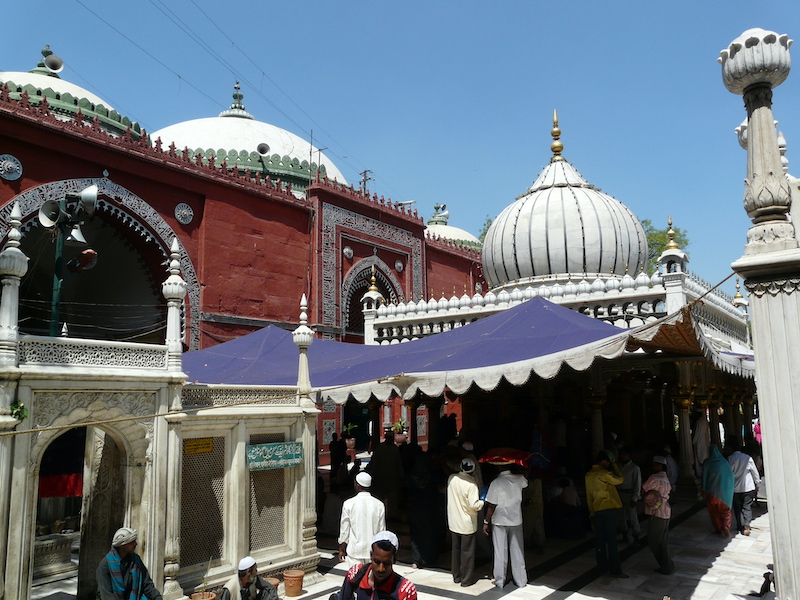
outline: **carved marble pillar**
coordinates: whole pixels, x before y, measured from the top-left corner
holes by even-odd
[[[19,205],[15,202],[10,217],[10,226],[7,243],[0,255],[0,282],[2,286],[2,294],[0,298],[0,432],[4,433],[12,430],[21,422],[12,415],[11,407],[17,399],[16,392],[20,375],[17,365],[19,290],[20,280],[28,270],[28,259],[19,248],[21,236],[19,228],[21,224],[21,213]],[[8,540],[11,493],[11,474],[14,446],[14,436],[0,436],[0,598],[4,598],[6,559],[7,554],[4,540]]]
[[[766,478],[772,548],[775,564],[776,597],[780,600],[797,600],[800,596],[800,563],[797,559],[796,540],[800,539],[800,514],[796,509],[796,500],[800,495],[800,480],[796,472],[800,459],[800,446],[796,443],[800,435],[800,344],[794,332],[800,330],[800,253],[794,225],[787,217],[791,209],[791,187],[782,167],[772,108],[772,90],[785,80],[790,71],[789,36],[753,28],[744,33],[721,52],[723,80],[730,92],[743,95],[748,118],[747,137],[747,177],[745,181],[744,207],[752,221],[743,256],[731,266],[745,280],[751,317],[759,402],[764,436],[763,444],[765,468],[770,475]]]
[[[694,480],[694,458],[691,434],[690,414],[693,398],[693,391],[688,394],[680,394],[673,397],[672,400],[678,410],[679,424],[678,438],[680,455],[679,457],[680,477],[685,480]]]
[[[592,409],[591,418],[592,452],[591,458],[593,462],[597,455],[604,447],[604,440],[603,421],[602,408],[606,401],[605,395],[592,395],[588,402]]]
[[[726,445],[730,444],[734,440],[738,440],[739,438],[736,433],[736,428],[734,420],[734,415],[735,399],[731,390],[726,393],[723,389],[723,394],[721,401],[723,408],[723,421],[725,429]]]
[[[170,275],[162,284],[162,293],[167,302],[166,344],[168,348],[168,370],[181,372],[182,368],[182,349],[180,308],[187,291],[187,285],[180,275],[180,248],[177,238],[173,238],[171,249],[169,268]]]
[[[743,394],[742,402],[744,417],[744,444],[747,445],[752,444],[755,440],[753,429],[754,409],[756,398],[753,394],[746,390]]]
[[[39,474],[39,467],[30,463],[31,438],[32,434],[23,434],[14,437],[14,448],[12,470],[8,492],[10,496],[9,513],[14,518],[9,520],[8,535],[2,542],[7,544],[4,588],[7,600],[15,600],[30,597],[30,577],[32,570],[30,562],[36,512],[36,499],[34,495],[35,482]]]
[[[418,404],[412,401],[406,401],[406,405],[408,406],[409,416],[409,423],[410,443],[414,445],[418,444],[417,410]]]
[[[370,445],[373,450],[376,446],[383,441],[383,433],[381,409],[384,403],[370,399],[367,403],[370,413],[370,421],[372,425],[372,433]]]
[[[167,426],[167,460],[166,521],[164,563],[164,583],[163,596],[164,600],[176,600],[183,597],[183,591],[177,579],[180,566],[181,497],[182,489],[182,460],[183,452],[182,423],[186,416],[186,413],[174,413],[166,416]]]
[[[720,431],[720,425],[719,412],[720,406],[718,394],[709,402],[710,424],[710,435],[712,444],[716,445],[721,451],[723,447]]]
[[[18,203],[14,203],[10,219],[10,226],[7,243],[0,255],[0,282],[2,286],[2,295],[0,299],[0,366],[17,367],[19,293],[20,280],[26,273],[28,269],[28,258],[19,248],[22,235],[19,229],[21,222],[21,212]],[[0,406],[0,409],[7,409],[7,406]]]
[[[437,398],[435,399],[430,399],[424,402],[427,409],[428,427],[428,450],[438,450],[440,444],[439,435],[439,415],[442,399]]]

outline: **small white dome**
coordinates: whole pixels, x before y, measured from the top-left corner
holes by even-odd
[[[85,99],[96,105],[101,104],[106,108],[110,110],[114,110],[112,106],[98,96],[74,84],[64,80],[59,77],[36,73],[24,72],[12,72],[0,71],[0,82],[4,83],[8,82],[12,82],[19,86],[30,85],[38,89],[44,90],[48,88],[61,95],[68,93],[78,100]]]
[[[438,237],[448,240],[459,241],[471,246],[480,247],[480,242],[478,238],[472,234],[462,229],[448,225],[449,213],[446,209],[446,205],[434,204],[434,214],[428,221],[425,234],[429,237]]]

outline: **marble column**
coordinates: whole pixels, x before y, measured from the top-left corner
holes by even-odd
[[[711,443],[716,445],[721,451],[723,447],[720,431],[720,427],[719,413],[720,405],[718,401],[709,402],[710,424],[710,431]]]
[[[680,479],[694,481],[694,458],[691,434],[690,411],[692,406],[693,394],[685,394],[673,397],[672,400],[678,410],[678,430]]]
[[[753,430],[754,406],[756,399],[753,394],[746,391],[743,395],[742,401],[744,428],[744,445],[746,446],[754,442],[755,438]]]
[[[604,449],[604,434],[603,427],[602,408],[606,400],[605,396],[593,395],[589,400],[589,404],[592,408],[591,417],[592,454],[591,458],[593,462],[600,450]]]
[[[12,542],[9,533],[9,517],[10,513],[12,464],[15,440],[11,433],[20,422],[19,414],[12,414],[18,400],[17,394],[20,372],[17,365],[19,293],[20,280],[28,271],[28,258],[19,248],[22,235],[20,231],[21,213],[18,203],[15,203],[10,214],[8,241],[0,255],[0,282],[2,286],[2,294],[0,298],[0,435],[0,476],[1,487],[0,492],[0,598],[4,598],[6,561],[7,556],[6,541]]]
[[[418,406],[416,402],[408,401],[406,403],[408,407],[409,415],[409,424],[410,444],[418,444],[417,410]]]
[[[744,208],[752,221],[743,256],[731,266],[744,279],[750,308],[759,403],[764,434],[764,464],[769,475],[766,479],[772,548],[775,564],[776,597],[780,600],[797,600],[800,596],[800,566],[795,541],[800,538],[800,514],[796,509],[796,500],[800,495],[800,479],[797,475],[797,466],[800,462],[800,446],[796,443],[800,435],[800,342],[796,334],[800,327],[800,252],[794,226],[788,217],[791,207],[791,187],[782,167],[772,107],[772,90],[785,80],[790,70],[789,37],[760,29],[752,29],[745,32],[720,53],[723,81],[730,92],[743,95],[748,120],[746,145],[747,149],[747,176],[745,181]]]

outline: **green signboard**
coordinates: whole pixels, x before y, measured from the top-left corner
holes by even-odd
[[[249,471],[259,470],[279,469],[298,465],[302,463],[303,457],[303,446],[302,442],[283,442],[279,443],[271,443],[246,446],[246,454]]]

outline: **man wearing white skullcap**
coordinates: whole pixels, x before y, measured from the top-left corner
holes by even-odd
[[[161,593],[156,589],[150,576],[140,557],[135,552],[138,535],[135,529],[124,527],[117,530],[112,539],[112,546],[108,553],[100,562],[97,569],[98,595],[101,600],[140,600],[144,597],[148,600],[162,600]]]
[[[355,564],[348,570],[338,597],[343,600],[372,600],[377,597],[383,600],[417,600],[417,593],[415,585],[407,579],[394,572],[393,567],[399,547],[398,537],[392,531],[380,531],[371,538],[369,563],[365,565]]]
[[[367,472],[361,472],[356,475],[355,482],[356,495],[343,503],[338,541],[339,545],[339,561],[347,560],[347,566],[368,564],[370,557],[370,545],[375,534],[385,529],[385,507],[383,503],[371,495],[372,477]]]
[[[273,585],[258,575],[257,563],[253,557],[247,556],[239,560],[237,573],[226,583],[221,592],[219,600],[278,600],[277,590]]]
[[[455,583],[459,583],[464,587],[471,586],[475,581],[473,576],[476,545],[476,533],[478,529],[478,514],[483,507],[484,503],[479,497],[479,489],[473,475],[477,469],[477,463],[473,458],[468,457],[461,460],[460,473],[455,473],[449,476],[447,484],[447,515],[448,527],[451,533],[451,572]]]

